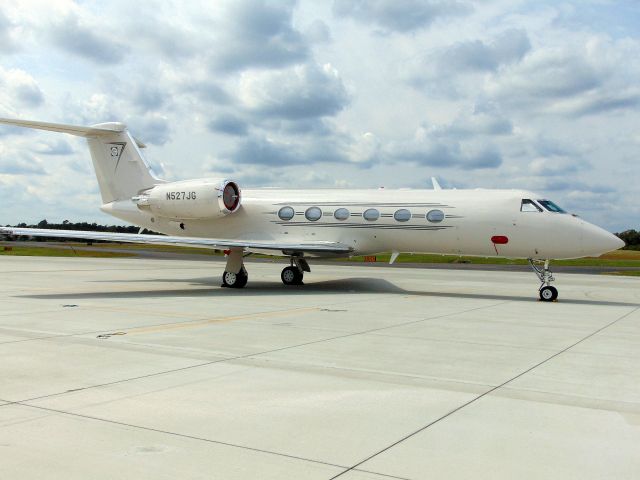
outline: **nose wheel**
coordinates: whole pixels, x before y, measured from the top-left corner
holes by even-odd
[[[558,291],[555,287],[551,286],[545,286],[540,289],[539,294],[541,300],[544,301],[553,301],[557,299],[558,295]]]
[[[545,260],[544,263],[530,259],[529,262],[534,272],[538,277],[541,282],[541,285],[539,289],[539,296],[541,301],[552,302],[558,298],[558,290],[549,284],[555,280],[555,279],[549,267],[549,260]]]

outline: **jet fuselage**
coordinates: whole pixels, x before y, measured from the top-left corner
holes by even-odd
[[[354,256],[387,251],[542,259],[559,259],[598,255],[620,247],[623,243],[610,233],[574,215],[547,210],[538,203],[543,197],[532,192],[517,190],[434,190],[388,189],[353,190],[341,189],[294,190],[276,189],[243,189],[241,206],[237,211],[222,218],[193,220],[168,219],[142,211],[129,201],[114,202],[103,206],[103,211],[126,221],[169,235],[210,238],[247,239],[258,241],[278,241],[305,242],[318,240],[336,242],[352,247]],[[521,211],[523,199],[531,199],[543,211]]]

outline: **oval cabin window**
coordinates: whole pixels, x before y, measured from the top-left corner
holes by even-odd
[[[436,223],[441,222],[443,221],[445,217],[444,213],[440,210],[432,210],[427,213],[426,217],[429,222]]]
[[[364,211],[363,216],[366,220],[371,221],[375,221],[376,219],[377,221],[380,216],[380,212],[376,209],[372,208]]]
[[[294,217],[295,213],[293,208],[289,206],[286,206],[281,208],[278,212],[278,217],[282,220],[286,221],[290,220]]]
[[[345,208],[338,208],[334,213],[334,217],[338,220],[345,220],[349,218],[350,214],[349,210]]]
[[[397,221],[401,222],[405,222],[411,219],[411,213],[409,210],[405,209],[398,209],[394,214],[394,219]]]
[[[319,220],[322,216],[322,212],[320,208],[318,207],[311,207],[307,209],[305,213],[305,217],[310,221],[315,221]]]

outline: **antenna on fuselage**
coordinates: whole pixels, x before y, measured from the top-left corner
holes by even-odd
[[[431,177],[432,185],[433,185],[433,189],[437,191],[442,190],[442,189],[436,178],[437,177]]]

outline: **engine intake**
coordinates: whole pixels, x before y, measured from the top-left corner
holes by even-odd
[[[231,180],[209,179],[200,179],[174,182],[158,185],[131,199],[142,210],[147,210],[158,216],[177,220],[190,219],[210,219],[225,216],[239,210],[241,203],[241,192],[237,183]]]

